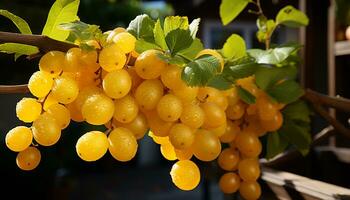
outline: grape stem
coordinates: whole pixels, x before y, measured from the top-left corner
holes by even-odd
[[[23,93],[27,93],[29,92],[29,88],[28,88],[27,84],[22,84],[24,85],[0,85],[0,94],[11,94],[16,93],[18,94]]]
[[[55,50],[65,52],[69,50],[70,48],[77,47],[75,44],[73,44],[61,41],[56,40],[44,35],[36,35],[24,34],[8,32],[4,32],[0,31],[0,43],[16,43],[30,45],[38,47],[40,52],[38,54],[39,54]],[[39,55],[35,54],[27,56],[29,59],[35,57]]]

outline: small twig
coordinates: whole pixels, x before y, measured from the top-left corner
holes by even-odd
[[[27,84],[22,84],[24,85],[0,85],[0,94],[4,94],[19,93],[27,93],[29,92],[29,88],[28,88]]]
[[[56,40],[53,39],[43,35],[37,35],[23,34],[7,32],[1,32],[0,30],[0,43],[16,43],[30,45],[35,46],[39,48],[40,52],[48,52],[54,50],[65,52],[69,50],[70,48],[77,47],[75,44],[73,44]]]

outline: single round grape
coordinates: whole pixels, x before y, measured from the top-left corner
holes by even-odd
[[[107,137],[103,132],[97,131],[90,131],[81,136],[78,140],[76,144],[76,151],[78,155],[82,160],[87,161],[95,161],[103,157],[104,155],[107,151],[109,146],[109,142]]]
[[[39,98],[44,97],[49,93],[52,87],[53,83],[53,79],[48,72],[38,71],[31,76],[28,83],[28,87],[31,93],[35,96]]]
[[[70,111],[70,116],[73,121],[78,122],[82,122],[84,121],[84,117],[83,117],[81,109],[78,108],[76,103],[75,101],[71,103],[66,105],[68,110]]]
[[[269,131],[271,132],[276,131],[282,126],[283,122],[283,117],[281,113],[281,112],[277,111],[279,112],[276,112],[275,116],[270,120],[260,120],[261,126],[265,129],[263,130]]]
[[[135,157],[137,151],[138,145],[138,144],[135,137],[130,130],[129,130],[125,128],[116,128],[110,133],[108,137],[109,145],[109,151],[114,158],[119,161],[125,162],[130,160]]]
[[[275,105],[265,96],[261,96],[260,98],[257,98],[257,101],[258,113],[261,120],[273,120],[273,119],[277,113],[278,110],[277,109]]]
[[[237,85],[243,88],[252,94],[256,97],[258,96],[259,92],[259,90],[255,83],[255,79],[254,76],[249,76],[251,77],[247,77],[245,78],[239,79],[236,81],[236,85]]]
[[[139,113],[136,117],[135,119],[128,123],[124,123],[116,122],[117,127],[123,127],[128,129],[133,133],[137,140],[143,138],[149,128],[148,126],[146,117],[141,113]]]
[[[27,127],[23,126],[17,126],[9,131],[6,135],[5,139],[6,145],[9,149],[13,151],[18,152],[22,151],[29,147],[32,142],[33,136],[31,129]]]
[[[162,137],[170,135],[169,134],[169,132],[174,123],[172,122],[167,122],[162,120],[155,111],[152,111],[145,113],[150,129],[154,134],[154,135]]]
[[[187,126],[181,123],[177,123],[179,124],[176,124],[170,129],[169,136],[170,141],[174,148],[179,149],[186,149],[191,147],[193,142],[194,142],[195,135],[191,129]]]
[[[201,105],[201,107],[203,110],[205,114],[205,119],[203,125],[203,127],[208,128],[216,128],[225,123],[226,123],[226,115],[225,113],[219,106],[214,103],[210,102],[206,102]]]
[[[215,135],[220,139],[222,135],[224,135],[226,131],[227,127],[227,123],[225,123],[219,126],[220,127],[212,128],[207,128],[207,130],[211,132]]]
[[[79,88],[75,80],[69,77],[64,76],[60,76],[55,79],[51,92],[52,96],[59,102],[64,104],[68,104],[74,101],[78,95],[79,91]]]
[[[184,124],[194,129],[200,128],[203,124],[204,122],[205,116],[204,112],[200,106],[196,104],[185,104],[182,111],[180,118],[180,121]]]
[[[160,151],[163,157],[168,160],[171,161],[173,161],[177,159],[174,147],[170,144],[161,144],[160,149]]]
[[[41,159],[41,154],[39,150],[35,147],[29,147],[24,150],[18,153],[16,159],[16,163],[18,167],[22,170],[28,171],[31,170],[35,169],[39,164]]]
[[[164,137],[156,136],[152,131],[149,131],[148,136],[151,137],[154,142],[161,145],[167,145],[171,144],[169,139],[170,138],[166,136]]]
[[[163,95],[164,94],[163,87],[162,83],[158,80],[154,79],[155,80],[147,80],[141,83],[137,89],[136,90],[135,94],[135,98],[140,108],[144,110],[151,110],[155,108]]]
[[[28,123],[32,122],[38,118],[41,113],[42,109],[42,107],[41,105],[36,99],[32,98],[23,98],[17,103],[16,108],[16,114],[18,118],[19,119],[24,122]]]
[[[129,53],[135,49],[136,38],[131,34],[127,32],[122,32],[118,34],[117,34],[113,37],[113,41],[121,50],[124,54],[125,54]]]
[[[187,86],[186,85],[185,83],[181,78],[181,74],[182,72],[180,67],[176,65],[169,65],[165,67],[161,74],[161,80],[164,85],[168,88],[173,90],[176,89]]]
[[[83,88],[79,93],[77,97],[74,102],[77,106],[77,107],[80,111],[82,108],[82,107],[88,98],[94,95],[102,94],[103,92],[104,91],[100,88],[96,86],[89,86],[84,88]]]
[[[179,98],[182,102],[187,103],[191,103],[195,100],[198,93],[198,87],[183,86],[173,90],[172,89],[172,93]]]
[[[76,82],[79,88],[82,89],[86,87],[92,86],[96,86],[100,84],[101,82],[100,77],[99,79],[99,74],[97,74],[92,71],[91,71],[86,67],[81,70],[77,71],[74,75],[74,79]],[[64,75],[65,74],[61,75],[64,76]]]
[[[65,63],[65,55],[63,52],[57,51],[51,51],[42,56],[39,62],[39,67],[40,71],[46,72],[50,74],[54,78],[59,76]]]
[[[115,106],[114,119],[122,123],[128,123],[135,119],[138,113],[138,106],[135,99],[132,96],[128,95],[120,99],[115,100]]]
[[[65,64],[62,68],[64,72],[75,72],[79,70],[82,66],[82,58],[81,60],[82,55],[82,51],[80,48],[76,47],[69,49],[65,55]]]
[[[237,169],[238,163],[240,159],[238,151],[235,150],[231,148],[225,148],[220,154],[218,158],[218,163],[220,167],[224,170],[228,171],[232,171]]]
[[[192,148],[188,148],[186,149],[175,149],[175,153],[178,160],[189,160],[191,159],[193,155],[193,151]]]
[[[197,99],[202,102],[212,102],[218,105],[221,109],[225,110],[226,109],[228,105],[228,101],[226,96],[224,96],[222,92],[217,89],[210,87],[202,87],[201,89],[200,87],[197,95]]]
[[[54,104],[58,104],[59,102],[53,97],[51,93],[49,93],[47,97],[46,96],[43,106],[43,110],[46,111],[47,111],[50,106]],[[44,99],[40,99],[40,101],[43,101]]]
[[[244,156],[249,157],[258,157],[262,150],[262,146],[260,141],[257,136],[253,133],[246,131],[244,131],[237,135],[237,136],[235,140],[236,145],[239,150]]]
[[[194,141],[192,146],[194,155],[200,160],[205,161],[211,161],[217,158],[219,155],[221,151],[221,144],[218,138],[212,133],[203,129],[199,129],[196,133]]]
[[[182,104],[181,102],[175,95],[171,94],[166,94],[160,99],[157,105],[157,112],[159,116],[162,120],[172,122],[178,120],[181,115],[182,111]]]
[[[238,103],[240,99],[240,98],[238,94],[237,88],[235,87],[234,87],[230,89],[227,95],[228,104],[230,105],[234,105]]]
[[[81,53],[80,61],[81,61],[83,65],[85,65],[89,68],[93,70],[91,71],[95,72],[99,67],[97,68],[89,66],[91,65],[95,65],[97,61],[98,57],[98,54],[96,50],[82,50]],[[99,46],[98,43],[95,47]],[[89,40],[91,41],[97,41],[95,40]],[[93,43],[95,42],[91,42]]]
[[[118,27],[113,30],[111,32],[110,30],[107,38],[107,43],[109,43],[113,42],[113,38],[118,34],[124,32],[126,32],[126,29],[122,27]]]
[[[239,190],[240,184],[240,180],[239,176],[235,173],[231,172],[228,172],[221,176],[220,180],[219,181],[219,186],[221,191],[226,194],[232,194]]]
[[[103,82],[103,88],[105,92],[109,97],[117,99],[121,98],[128,94],[131,88],[132,82],[131,78],[129,74],[126,70],[122,69],[121,70],[117,70],[109,73],[104,77]]]
[[[34,138],[40,145],[45,146],[51,146],[58,142],[59,139],[61,135],[61,127],[57,122],[55,118],[52,115],[48,113],[44,113],[38,117],[33,123],[33,125],[32,129]]]
[[[102,125],[106,123],[111,120],[114,114],[115,106],[114,108],[114,103],[110,98],[103,94],[97,94],[92,96],[91,96],[87,99],[82,107],[82,114],[85,120],[89,123],[93,125]]]
[[[69,125],[70,121],[70,111],[64,106],[60,104],[53,104],[48,108],[47,113],[51,114],[56,120],[58,124],[61,128],[62,129],[64,129]]]
[[[220,53],[219,54],[216,50],[212,49],[205,49],[201,51],[196,55],[196,58],[198,58],[203,55],[209,55],[213,56],[218,59],[220,64],[220,69],[218,70],[222,71],[224,67],[224,60]]]
[[[238,123],[237,122],[233,122],[229,120],[227,120],[227,125],[224,134],[219,137],[221,138],[219,138],[222,143],[229,143],[235,140],[236,136],[240,133],[240,128]]]
[[[240,194],[244,199],[251,200],[258,200],[261,195],[261,189],[259,184],[255,181],[244,181],[242,182],[241,182],[239,190]]]
[[[238,166],[239,176],[245,181],[255,181],[259,178],[260,174],[260,170],[259,163],[258,159],[254,158],[248,158],[240,161]]]
[[[106,47],[100,52],[99,57],[99,63],[104,70],[108,72],[111,72],[120,69],[122,69],[126,63],[127,58],[126,57],[122,50],[116,44],[112,44],[112,45]]]
[[[172,167],[170,174],[172,179],[172,181],[179,189],[187,191],[192,190],[197,187],[200,181],[200,172],[198,166],[193,162],[189,160],[180,160],[175,163]]]
[[[237,120],[243,117],[243,116],[245,112],[245,105],[241,102],[239,102],[236,104],[228,106],[226,110],[226,114],[227,118],[231,119],[232,120]]]
[[[136,72],[141,78],[146,79],[154,79],[158,77],[159,77],[163,70],[167,65],[167,64],[158,57],[161,52],[157,50],[147,50],[142,53],[137,58],[135,62],[135,68]]]

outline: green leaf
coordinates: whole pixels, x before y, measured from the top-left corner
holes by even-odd
[[[271,87],[281,80],[294,80],[297,74],[297,70],[296,67],[291,66],[288,66],[284,67],[259,67],[255,73],[255,80],[258,87],[264,90],[265,90]]]
[[[159,18],[155,24],[154,29],[154,31],[153,29],[154,35],[155,43],[159,46],[164,50],[167,50],[168,49],[165,39],[165,35],[160,23],[160,22]]]
[[[301,150],[305,152],[305,149],[308,149],[310,144],[311,144],[311,136],[309,132],[308,127],[298,125],[298,124],[291,120],[285,120],[282,127],[280,128],[279,133],[288,140],[291,144],[296,146],[299,149],[297,150]]]
[[[141,53],[147,50],[152,49],[161,49],[158,46],[152,43],[146,41],[142,39],[138,39],[140,40],[137,40],[135,45],[135,49],[137,53]]]
[[[292,80],[288,80],[284,81],[267,90],[266,92],[278,102],[288,104],[297,100],[304,94],[304,92],[300,85],[296,82]]]
[[[295,102],[286,106],[282,111],[284,118],[288,118],[290,120],[300,121],[304,122],[309,123],[311,122],[310,117],[311,113],[310,109],[306,103],[305,101],[299,100]]]
[[[180,55],[185,57],[189,60],[193,60],[200,51],[204,48],[202,43],[201,42],[198,38],[196,38],[189,47],[178,52],[179,55],[180,53]]]
[[[161,53],[163,54],[158,54],[158,57],[165,62],[171,64],[176,64],[174,65],[182,66],[187,63],[181,56],[177,55],[173,56],[166,54],[165,54]]]
[[[259,41],[260,42],[264,42],[267,38],[271,36],[273,31],[275,30],[276,26],[276,25],[275,21],[271,19],[269,20],[264,16],[259,16],[257,20],[257,23],[258,31],[256,35]]]
[[[102,35],[102,31],[99,28],[99,26],[95,25],[86,24],[86,23],[79,21],[73,21],[75,22],[64,23],[59,25],[60,29],[70,31],[70,40],[76,41],[74,40],[78,39],[81,40],[81,41],[94,39],[100,35]]]
[[[309,22],[309,20],[307,16],[304,13],[297,9],[292,6],[289,5],[280,10],[276,17],[276,20],[277,24],[282,24],[287,26],[296,28],[302,26],[307,26]]]
[[[203,55],[205,56],[201,56],[197,59],[187,64],[184,68],[182,72],[182,79],[190,86],[205,86],[208,82],[210,79],[214,77],[218,71],[220,67],[220,63],[218,59],[213,56],[207,55]]]
[[[190,47],[193,41],[193,39],[190,34],[190,30],[176,29],[171,31],[166,35],[165,40],[170,52],[173,56],[178,52],[187,48]]]
[[[226,79],[225,78],[222,74],[218,74],[216,75],[212,78],[209,81],[207,85],[208,86],[213,87],[220,90],[226,90],[232,87],[232,83]]]
[[[235,63],[228,63],[225,67],[223,71],[223,73],[229,80],[234,81],[238,79],[247,77],[253,75],[258,68],[259,66],[259,64],[257,64],[253,61],[249,59],[239,59],[241,60]]]
[[[175,16],[169,16],[165,18],[164,23],[164,33],[166,36],[172,31],[178,29],[188,30],[189,28],[188,18],[187,17]]]
[[[14,43],[3,43],[5,44],[0,44],[0,50],[1,52],[10,54],[14,53],[22,55],[31,55],[39,52],[39,50],[37,47],[29,45]],[[18,58],[19,56],[20,55],[15,56]]]
[[[196,35],[198,31],[200,20],[200,18],[196,18],[198,19],[194,19],[191,23],[190,22],[189,29],[191,33],[192,38],[195,39],[196,37]]]
[[[23,19],[6,10],[4,10],[0,9],[0,15],[1,15],[7,18],[12,21],[22,34],[32,34],[31,30],[27,22]]]
[[[236,18],[244,9],[248,4],[249,2],[249,0],[222,0],[221,4],[220,5],[220,16],[223,24],[226,25]]]
[[[286,137],[281,136],[280,132],[270,132],[272,133],[268,133],[267,139],[266,152],[266,158],[268,159],[272,158],[281,153],[286,149],[288,145],[288,141],[284,138]]]
[[[293,46],[290,46],[286,47],[279,47],[272,49],[267,50],[257,49],[251,49],[246,52],[252,57],[255,58],[257,63],[272,64],[277,64],[283,61],[288,58],[291,54],[299,48],[300,47]]]
[[[69,32],[65,30],[59,29],[59,25],[63,23],[66,23],[74,21],[79,19],[77,15],[79,5],[80,1],[78,0],[56,0],[54,4],[52,6],[49,12],[47,20],[42,32],[42,35],[45,35],[57,40],[62,41],[66,40],[69,34]]]
[[[244,102],[248,104],[252,104],[256,103],[256,99],[254,95],[253,95],[248,91],[245,89],[241,87],[237,87],[238,91],[238,94],[241,100],[245,101]]]
[[[223,47],[222,52],[225,57],[229,59],[236,58],[240,58],[246,55],[246,47],[244,39],[240,36],[236,34],[232,34],[226,41]]]
[[[132,34],[138,39],[142,39],[149,42],[153,42],[154,40],[154,34],[153,30],[155,25],[155,22],[147,15],[145,14],[137,16],[134,20],[132,20],[129,24],[129,25],[127,29],[128,32]]]

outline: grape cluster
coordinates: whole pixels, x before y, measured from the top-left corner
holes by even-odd
[[[221,91],[211,87],[190,87],[181,79],[182,67],[167,63],[158,56],[164,52],[157,50],[147,50],[138,55],[135,50],[136,38],[122,28],[117,28],[108,33],[107,44],[102,47],[95,41],[90,42],[96,49],[88,51],[75,47],[66,52],[52,51],[44,55],[39,62],[39,70],[32,75],[28,84],[30,91],[35,98],[24,98],[17,103],[16,110],[17,118],[26,123],[32,123],[31,127],[19,126],[10,130],[6,136],[6,144],[11,151],[19,152],[16,159],[18,167],[24,170],[31,170],[37,167],[41,158],[40,152],[33,143],[33,137],[38,145],[51,146],[58,142],[62,130],[68,126],[71,120],[78,122],[86,122],[93,125],[106,125],[107,132],[93,131],[83,134],[76,143],[76,152],[81,159],[87,161],[96,161],[105,155],[107,151],[117,160],[123,162],[131,160],[136,154],[139,140],[147,133],[157,143],[164,158],[173,161],[178,160],[173,166],[170,173],[172,180],[177,187],[183,190],[192,190],[200,183],[200,171],[196,164],[191,160],[192,156],[206,162],[216,160],[225,173],[220,177],[219,184],[222,191],[229,194],[239,191],[245,199],[258,199],[261,193],[259,185],[256,181],[260,175],[258,157],[262,149],[259,137],[268,132],[272,132],[281,127],[283,119],[280,110],[284,105],[275,103],[261,90],[256,86],[253,76],[238,80],[236,86],[226,91]],[[239,97],[237,87],[242,87],[254,95],[257,100],[255,104],[246,104]],[[218,59],[223,70],[224,60],[216,50],[205,49],[196,56],[211,55]]]

